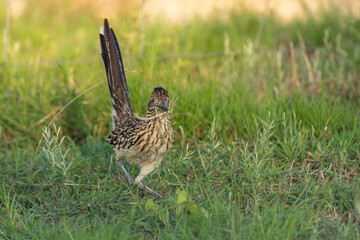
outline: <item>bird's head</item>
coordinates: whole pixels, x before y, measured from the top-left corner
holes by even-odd
[[[167,90],[161,87],[158,87],[153,90],[152,95],[147,108],[149,113],[158,113],[167,112],[169,109],[169,101],[170,99]]]

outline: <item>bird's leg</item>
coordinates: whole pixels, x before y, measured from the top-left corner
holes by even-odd
[[[164,198],[164,197],[150,188],[146,186],[143,182],[139,182],[138,184],[139,188],[147,192],[157,198],[165,199]]]
[[[124,173],[125,177],[126,177],[128,182],[130,186],[133,186],[134,184],[134,182],[132,178],[131,177],[131,176],[126,170],[122,163],[122,161],[120,161],[119,160],[118,165],[122,170]]]
[[[155,169],[156,165],[154,164],[155,165],[151,165],[141,166],[141,169],[139,174],[136,178],[135,180],[135,184],[137,184],[139,188],[158,198],[160,198],[164,199],[164,197],[153,190],[145,185],[143,182],[144,179],[146,175],[153,171]]]

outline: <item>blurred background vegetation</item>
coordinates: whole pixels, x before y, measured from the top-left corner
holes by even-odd
[[[335,100],[349,100],[356,105],[359,94],[359,27],[359,3],[355,1],[250,1],[196,1],[111,1],[104,3],[100,1],[39,1],[35,3],[22,0],[0,1],[0,25],[2,29],[0,37],[4,43],[0,45],[2,56],[0,72],[1,81],[0,124],[1,146],[9,147],[13,143],[30,146],[39,139],[42,127],[48,124],[67,103],[86,90],[105,79],[98,51],[98,29],[106,16],[117,33],[125,61],[131,96],[136,113],[144,114],[147,100],[153,87],[161,85],[170,90],[171,95],[178,99],[178,107],[174,111],[177,127],[185,128],[183,137],[178,133],[179,140],[201,139],[215,117],[219,120],[222,138],[233,141],[243,138],[251,138],[257,133],[251,117],[241,113],[250,107],[256,116],[266,114],[268,105],[274,99],[299,93],[305,96],[325,96]],[[106,84],[102,84],[82,96],[71,104],[55,119],[74,140],[83,141],[88,136],[105,135],[110,129],[109,101]],[[10,13],[9,24],[6,29],[6,16]]]

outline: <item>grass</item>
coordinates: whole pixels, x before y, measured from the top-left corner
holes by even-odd
[[[308,239],[360,239],[360,187],[359,174],[360,124],[359,117],[360,75],[359,20],[330,9],[315,16],[309,15],[305,21],[295,21],[285,24],[273,16],[267,18],[258,46],[254,46],[260,17],[249,12],[232,13],[227,20],[211,19],[196,19],[181,25],[173,25],[159,21],[146,23],[145,44],[141,46],[140,21],[136,12],[125,17],[110,19],[122,48],[133,107],[137,115],[142,115],[153,88],[161,85],[169,90],[171,96],[179,98],[173,113],[176,133],[176,144],[161,164],[146,180],[147,184],[166,196],[166,200],[156,200],[129,186],[117,168],[111,147],[104,143],[104,137],[111,129],[110,102],[105,82],[77,99],[56,117],[57,112],[77,96],[101,81],[106,80],[98,49],[98,29],[103,20],[87,12],[69,16],[64,12],[45,11],[40,1],[38,9],[28,9],[23,16],[12,20],[8,60],[2,62],[0,69],[0,176],[0,236],[4,239],[117,239],[152,238],[163,239]],[[174,55],[195,52],[214,52],[214,56],[191,56],[179,58]],[[0,8],[0,26],[5,26],[5,8]],[[133,177],[139,172],[138,168],[126,165]],[[56,125],[45,128],[55,116]],[[40,150],[35,150],[43,133]],[[138,58],[143,48],[145,58]],[[170,52],[174,57],[163,57]]]

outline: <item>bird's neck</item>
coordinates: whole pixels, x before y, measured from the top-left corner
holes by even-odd
[[[156,108],[147,108],[147,112],[146,117],[151,117],[155,116],[159,114]]]
[[[158,111],[158,109],[156,108],[147,108],[147,112],[146,116],[147,118],[157,116],[161,114],[161,116],[158,117],[162,119],[164,118],[168,118],[169,116],[169,114],[162,114],[163,113],[162,111]]]

